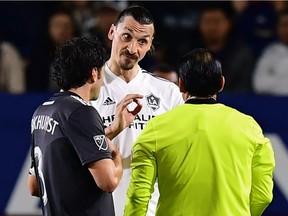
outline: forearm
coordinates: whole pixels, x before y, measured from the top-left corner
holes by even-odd
[[[28,189],[30,193],[33,196],[37,196],[37,197],[41,196],[39,194],[39,190],[36,177],[35,175],[29,174],[28,177]]]
[[[111,125],[105,128],[105,133],[106,137],[110,139],[111,140],[115,138],[122,130],[119,128],[118,129],[114,127],[113,122]]]
[[[122,177],[123,171],[122,161],[122,157],[121,157],[120,153],[116,155],[113,159],[114,164],[115,166],[114,171],[114,175],[115,181],[117,182],[117,186],[118,185]]]

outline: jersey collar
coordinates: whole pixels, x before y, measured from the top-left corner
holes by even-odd
[[[208,98],[202,99],[192,98],[194,99],[189,99],[184,103],[189,104],[215,104],[218,102],[213,98]]]

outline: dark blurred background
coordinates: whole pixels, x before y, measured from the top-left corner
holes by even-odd
[[[127,1],[22,1],[1,1],[0,6],[0,60],[1,64],[0,71],[0,92],[18,93],[31,92],[52,92],[59,89],[51,79],[51,64],[56,47],[73,36],[99,37],[109,51],[110,45],[107,35],[110,26],[115,20],[119,12],[131,4],[139,4],[145,6],[154,15],[156,31],[154,43],[157,53],[153,56],[146,56],[140,65],[147,70],[160,63],[167,63],[176,69],[179,60],[185,53],[196,47],[205,47],[215,52],[221,61],[227,83],[224,91],[231,92],[245,92],[261,94],[288,94],[288,88],[285,92],[275,90],[270,88],[266,89],[265,85],[277,86],[285,82],[275,83],[277,78],[282,77],[285,81],[288,77],[283,75],[281,69],[277,68],[277,60],[271,62],[265,56],[274,51],[288,57],[286,50],[288,42],[288,17],[286,1],[145,1],[139,2]],[[284,47],[284,51],[267,50],[276,43]],[[267,69],[268,75],[264,72],[260,73],[257,69],[261,66],[261,57],[263,63]],[[265,83],[266,75],[270,77],[272,84]],[[281,13],[282,20],[277,19]]]

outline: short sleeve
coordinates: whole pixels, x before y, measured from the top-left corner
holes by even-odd
[[[99,114],[96,109],[91,106],[82,106],[76,110],[71,114],[65,127],[66,134],[71,143],[76,151],[81,161],[82,165],[85,165],[92,162],[107,158],[112,158],[109,149],[108,143],[106,142],[106,138],[103,125]]]
[[[184,100],[183,99],[182,94],[179,89],[180,88],[176,86],[174,87],[173,85],[172,94],[171,92],[172,98],[171,96],[172,104],[172,108],[174,108],[180,105],[184,104]]]
[[[273,196],[273,171],[275,166],[275,162],[274,153],[270,140],[264,136],[260,127],[256,122],[254,128],[254,133],[256,140],[257,147],[252,161],[252,185],[250,199],[250,208],[252,216],[258,216],[262,214],[262,213],[272,200]]]

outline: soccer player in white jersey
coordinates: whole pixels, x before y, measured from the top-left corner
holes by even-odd
[[[112,42],[111,54],[110,58],[105,65],[105,76],[98,99],[91,104],[96,107],[102,117],[103,122],[106,126],[110,125],[114,117],[117,102],[127,94],[134,93],[143,95],[141,102],[143,106],[141,111],[140,111],[131,125],[114,138],[113,142],[122,154],[123,162],[123,176],[117,188],[113,193],[115,212],[117,216],[123,216],[126,198],[126,194],[130,180],[131,170],[130,166],[132,145],[146,124],[148,120],[155,116],[163,113],[183,103],[182,95],[178,87],[173,83],[160,78],[154,77],[141,68],[138,63],[145,56],[147,52],[153,50],[154,22],[150,12],[143,7],[134,5],[127,8],[120,13],[114,25],[112,24],[108,33],[108,37]],[[157,183],[150,202],[147,215],[155,215],[156,207],[159,195]]]

